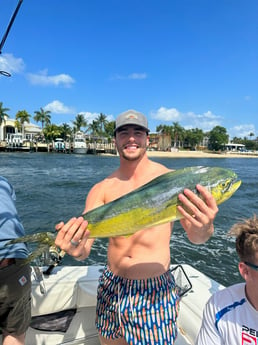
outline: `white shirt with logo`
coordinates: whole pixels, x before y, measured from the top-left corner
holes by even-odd
[[[245,283],[240,283],[229,287],[215,293],[209,300],[206,305],[203,315],[202,325],[195,345],[258,345],[258,312],[248,301],[245,294]]]

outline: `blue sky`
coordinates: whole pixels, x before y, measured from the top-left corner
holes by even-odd
[[[251,132],[258,136],[258,0],[72,0],[24,0],[0,55],[0,70],[8,71],[13,75],[9,78],[0,75],[0,102],[9,109],[10,118],[14,118],[17,111],[25,109],[33,116],[35,110],[42,108],[51,111],[51,121],[56,124],[71,123],[79,113],[83,113],[89,122],[101,113],[105,114],[108,120],[114,120],[118,114],[128,109],[135,109],[142,112],[148,117],[150,130],[154,132],[158,124],[171,125],[176,121],[185,128],[200,128],[207,132],[217,125],[225,127],[231,138],[248,136]],[[2,38],[18,0],[0,0],[0,38]]]

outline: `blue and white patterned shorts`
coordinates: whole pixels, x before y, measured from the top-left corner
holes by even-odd
[[[173,345],[177,335],[177,327],[176,323],[179,307],[179,298],[175,286],[174,278],[170,270],[158,277],[141,280],[133,280],[120,277],[113,274],[110,269],[106,266],[104,271],[99,280],[97,300],[96,326],[100,334],[107,339],[111,339],[124,338],[129,345]]]

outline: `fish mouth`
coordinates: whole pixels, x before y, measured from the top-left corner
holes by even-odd
[[[234,193],[240,186],[242,182],[243,181],[239,180],[236,179],[232,181],[231,187],[231,191]]]

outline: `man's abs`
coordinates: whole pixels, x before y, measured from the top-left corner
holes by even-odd
[[[149,229],[143,230],[127,238],[123,237],[111,238],[109,242],[108,253],[108,264],[113,273],[119,276],[131,279],[144,279],[156,277],[164,273],[169,269],[170,261],[170,246],[171,228],[170,224],[165,224],[153,229]]]

